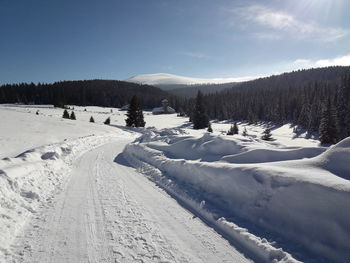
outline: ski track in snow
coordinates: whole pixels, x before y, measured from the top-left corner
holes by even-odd
[[[31,222],[13,244],[11,249],[13,257],[10,262],[145,262],[251,262],[212,229],[179,205],[176,201],[133,168],[116,163],[114,159],[131,140],[124,139],[98,147],[84,154],[75,162],[70,180],[63,191],[48,204],[40,209]]]

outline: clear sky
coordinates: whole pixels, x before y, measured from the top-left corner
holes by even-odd
[[[125,79],[138,74],[163,72],[200,78],[256,76],[266,75],[303,68],[332,65],[350,65],[350,0],[344,0],[229,0],[68,0],[0,0],[0,83],[25,82],[49,82],[61,80],[103,78],[110,79]]]

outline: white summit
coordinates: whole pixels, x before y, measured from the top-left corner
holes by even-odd
[[[164,73],[158,73],[154,74],[144,74],[133,76],[125,81],[132,82],[141,84],[156,85],[179,85],[202,84],[217,84],[222,83],[239,82],[251,80],[256,77],[249,77],[227,78],[195,78],[176,75],[172,74]]]

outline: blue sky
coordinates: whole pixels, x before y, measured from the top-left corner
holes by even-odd
[[[163,72],[200,78],[259,76],[288,71],[295,69],[333,65],[350,65],[350,0],[262,0],[258,1],[212,0],[95,0],[0,0],[0,83],[27,82],[49,82],[61,80],[103,78],[110,79],[124,79],[139,74]]]

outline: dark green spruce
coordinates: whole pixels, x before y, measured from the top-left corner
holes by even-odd
[[[131,127],[143,127],[145,126],[144,115],[143,117],[143,112],[139,103],[136,95],[134,95],[131,100],[129,104],[128,112],[127,112],[126,126]]]

